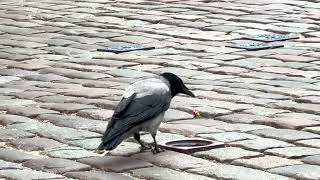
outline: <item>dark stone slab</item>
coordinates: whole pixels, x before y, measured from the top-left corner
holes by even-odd
[[[65,176],[81,180],[86,180],[90,179],[99,180],[131,180],[135,179],[127,175],[117,173],[100,171],[93,170],[95,171],[82,171],[68,172],[63,175]]]
[[[37,170],[41,170],[47,172],[59,174],[62,174],[66,172],[75,171],[86,170],[90,170],[90,166],[74,161],[65,159],[53,158],[47,158],[43,159],[35,159],[24,162],[23,165],[24,166]]]
[[[88,164],[97,168],[102,169],[108,171],[121,172],[130,170],[135,169],[141,168],[150,167],[153,165],[149,163],[144,161],[131,158],[116,156],[98,156],[96,157],[92,157],[80,159],[78,161],[82,163]]]

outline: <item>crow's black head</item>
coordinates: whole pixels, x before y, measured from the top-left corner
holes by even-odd
[[[170,84],[170,88],[172,97],[173,97],[179,93],[182,93],[188,95],[192,97],[195,97],[195,95],[186,87],[181,79],[176,75],[172,73],[162,73],[160,76],[164,77]]]

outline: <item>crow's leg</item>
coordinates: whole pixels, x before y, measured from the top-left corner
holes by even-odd
[[[134,139],[141,145],[140,150],[142,151],[152,148],[146,145],[141,141],[139,132],[136,133],[134,133]]]
[[[158,154],[156,153],[164,152],[164,150],[159,148],[155,138],[156,134],[151,134],[154,142],[154,148],[152,150],[153,154]]]

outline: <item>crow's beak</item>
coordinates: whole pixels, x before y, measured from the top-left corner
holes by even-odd
[[[192,97],[196,97],[195,96],[185,85],[182,85],[182,93],[188,95]]]

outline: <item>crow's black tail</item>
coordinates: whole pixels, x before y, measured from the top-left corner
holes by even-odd
[[[125,139],[124,135],[122,135],[124,134],[120,135],[112,139],[104,138],[102,138],[102,141],[98,148],[98,150],[112,150],[116,148],[123,140],[124,139]]]

